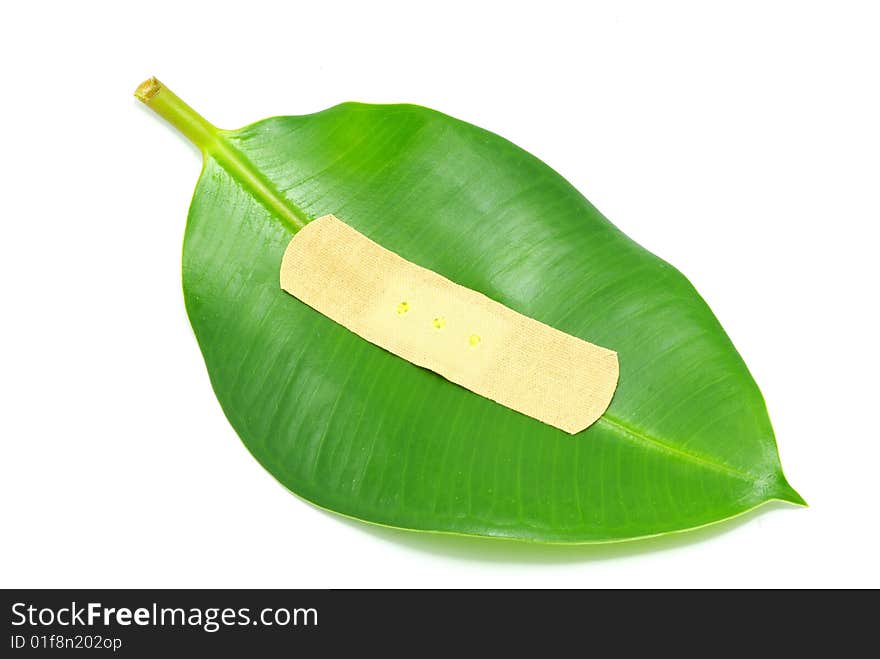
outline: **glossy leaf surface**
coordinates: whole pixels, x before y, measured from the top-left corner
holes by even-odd
[[[184,245],[183,279],[187,310],[222,408],[251,453],[287,488],[319,506],[372,522],[404,528],[565,543],[621,540],[696,527],[733,516],[774,498],[803,503],[783,477],[764,401],[747,368],[706,304],[682,274],[622,234],[552,168],[497,135],[420,106],[346,104],[313,115],[269,118],[237,131],[218,132],[201,139],[206,161],[189,212]],[[283,252],[298,224],[331,212],[386,248],[540,321],[619,353],[620,384],[609,409],[597,423],[575,437],[487,400],[368,343],[279,289],[279,268]]]

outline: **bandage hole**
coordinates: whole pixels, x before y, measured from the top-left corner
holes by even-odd
[[[443,329],[446,325],[446,319],[442,316],[438,316],[433,319],[432,324],[435,329],[439,330]]]
[[[478,347],[481,342],[481,336],[477,334],[471,334],[468,340],[470,347]]]
[[[410,309],[410,304],[406,301],[401,301],[397,306],[397,314],[400,316],[406,315]]]

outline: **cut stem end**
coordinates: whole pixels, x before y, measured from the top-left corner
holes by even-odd
[[[162,83],[155,77],[150,77],[150,78],[141,83],[134,92],[135,97],[146,104],[149,104],[150,100],[159,92],[162,87]]]

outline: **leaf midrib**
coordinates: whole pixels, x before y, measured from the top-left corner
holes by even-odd
[[[754,483],[756,479],[753,475],[741,471],[724,463],[714,460],[706,456],[673,446],[654,437],[620,419],[606,413],[596,423],[605,425],[618,434],[628,438],[634,439],[642,444],[690,463],[721,472],[747,482]]]
[[[283,195],[269,179],[236,147],[229,140],[225,131],[218,131],[215,140],[204,148],[205,155],[213,157],[232,178],[248,190],[256,200],[269,210],[287,229],[294,233],[305,226],[309,219],[305,212]]]

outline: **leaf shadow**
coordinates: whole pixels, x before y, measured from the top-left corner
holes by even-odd
[[[682,547],[708,541],[749,523],[756,517],[774,511],[793,508],[790,504],[774,500],[733,518],[699,528],[642,539],[613,543],[576,545],[550,545],[512,540],[412,531],[364,523],[352,518],[336,517],[346,524],[383,541],[405,546],[416,551],[449,557],[460,560],[493,563],[560,564],[612,560],[641,555],[651,552],[670,551]]]

